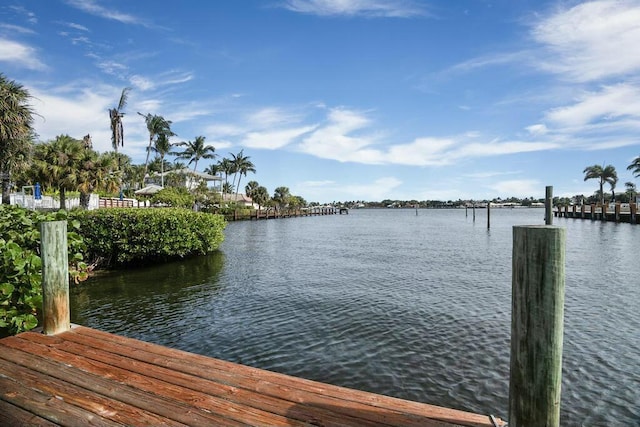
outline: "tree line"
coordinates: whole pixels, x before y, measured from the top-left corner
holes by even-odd
[[[90,135],[86,135],[82,140],[66,135],[60,135],[48,142],[36,142],[37,136],[33,128],[34,112],[29,103],[31,97],[27,89],[0,73],[0,178],[2,185],[2,204],[10,204],[9,196],[12,186],[18,188],[39,183],[43,192],[59,194],[61,206],[64,210],[67,192],[79,192],[81,206],[88,207],[90,193],[132,197],[135,191],[145,186],[145,178],[159,174],[162,187],[184,187],[184,179],[177,174],[165,180],[165,171],[183,171],[192,165],[194,173],[202,160],[212,160],[218,157],[214,146],[206,144],[205,136],[200,135],[189,141],[171,142],[171,138],[178,136],[172,131],[172,121],[156,114],[137,112],[144,120],[149,135],[144,164],[134,164],[129,156],[118,151],[125,143],[123,119],[131,88],[124,88],[116,106],[108,110],[113,151],[101,153],[94,151]],[[194,192],[199,197],[216,202],[225,202],[224,194],[232,195],[235,191],[235,197],[226,197],[227,202],[232,203],[238,200],[242,178],[257,171],[253,162],[241,150],[205,167],[203,173],[224,177],[219,192],[208,189],[204,180]],[[287,187],[278,187],[271,196],[266,188],[251,180],[245,187],[245,193],[261,206],[303,206],[307,203],[300,197],[291,195]],[[174,162],[167,161],[167,156],[175,156]]]

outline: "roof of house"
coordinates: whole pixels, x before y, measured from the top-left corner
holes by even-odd
[[[166,176],[172,174],[179,174],[192,175],[208,181],[220,181],[223,179],[218,176],[212,175],[202,172],[196,171],[186,168],[182,168],[180,169],[176,169],[167,171],[163,173],[154,176]]]
[[[135,191],[134,193],[137,195],[150,195],[154,194],[163,189],[163,187],[153,184],[151,184],[146,186],[141,189]]]
[[[231,194],[227,193],[223,193],[222,196],[223,201],[240,201],[250,203],[252,203],[252,198],[244,194],[237,194],[233,193]]]

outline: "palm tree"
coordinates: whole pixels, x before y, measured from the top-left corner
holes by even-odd
[[[158,136],[152,149],[154,151],[157,153],[160,159],[161,171],[161,186],[164,187],[164,168],[165,158],[166,154],[169,154],[171,149],[172,145],[169,141],[169,136],[163,133]]]
[[[81,141],[74,139],[67,135],[59,135],[54,141],[45,144],[37,145],[34,155],[34,173],[39,181],[46,187],[57,188],[60,193],[60,209],[66,209],[66,190],[77,190],[81,180],[80,176],[82,167],[83,159],[86,151]]]
[[[585,168],[583,173],[585,173],[584,181],[591,179],[599,179],[599,191],[601,204],[604,205],[604,191],[603,187],[605,183],[609,183],[613,192],[618,180],[617,173],[615,169],[612,165],[607,165],[606,167],[598,165],[594,165]]]
[[[253,194],[259,187],[259,183],[256,181],[249,181],[247,185],[245,187],[245,194],[250,197],[253,198]]]
[[[157,115],[153,115],[149,113],[145,115],[139,112],[137,113],[145,119],[146,126],[149,133],[149,143],[147,149],[144,171],[144,176],[146,176],[148,170],[149,156],[153,145],[158,136],[163,134],[168,137],[176,135],[171,130],[171,126],[172,122],[165,119],[161,116]]]
[[[627,194],[629,199],[629,203],[636,203],[635,198],[637,193],[637,189],[635,183],[629,181],[625,183],[626,194]]]
[[[179,158],[189,159],[189,165],[194,162],[194,166],[193,170],[196,171],[198,161],[201,159],[214,159],[217,155],[214,153],[215,149],[212,145],[205,145],[205,136],[197,136],[194,141],[181,142],[175,145],[186,147],[183,152],[176,153]]]
[[[262,205],[266,205],[270,199],[270,197],[268,191],[265,186],[260,186],[254,191],[252,196],[251,196],[254,202],[258,204],[259,211]]]
[[[8,79],[0,72],[0,179],[2,187],[2,204],[10,204],[10,181],[11,169],[17,165],[20,161],[24,161],[25,156],[29,151],[28,147],[33,137],[32,123],[34,114],[28,103],[31,97],[28,91],[21,85]]]
[[[273,199],[278,205],[280,207],[286,206],[289,202],[289,198],[291,197],[290,191],[288,187],[287,187],[282,186],[275,189]]]
[[[122,91],[117,107],[108,110],[110,119],[112,147],[117,154],[119,146],[124,146],[124,137],[122,119],[124,115],[123,110],[126,105],[128,97],[128,94],[132,88],[126,87]]]
[[[78,191],[80,191],[80,206],[86,210],[88,207],[91,193],[99,189],[108,192],[114,192],[121,188],[122,176],[116,158],[108,153],[100,154],[90,149],[86,149],[81,159],[81,168],[78,174]]]
[[[627,170],[629,170],[633,171],[634,177],[640,177],[640,156],[637,156],[627,168]]]
[[[229,184],[228,183],[228,177],[232,172],[233,174],[233,165],[230,159],[226,158],[224,158],[218,162],[217,170],[224,172],[225,177],[224,182],[225,185]]]
[[[236,155],[232,154],[233,158],[232,162],[234,167],[235,173],[238,177],[238,182],[236,187],[235,182],[235,175],[233,182],[236,189],[236,200],[239,190],[240,186],[240,182],[242,175],[246,176],[249,171],[255,173],[256,171],[254,164],[249,160],[250,156],[243,156],[243,149]]]

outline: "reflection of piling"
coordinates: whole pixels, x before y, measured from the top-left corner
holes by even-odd
[[[561,391],[565,270],[565,255],[566,229],[550,226],[513,226],[511,355],[510,366],[509,427],[538,426],[559,426],[559,422]]]
[[[41,223],[40,229],[41,237],[42,278],[43,296],[43,334],[52,335],[70,330],[69,289],[67,234],[67,221],[50,221]]]

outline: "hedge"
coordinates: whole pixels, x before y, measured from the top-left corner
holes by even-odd
[[[114,208],[89,211],[77,211],[72,214],[81,224],[79,232],[83,236],[87,246],[86,259],[105,267],[113,267],[137,264],[146,264],[195,255],[204,255],[217,249],[224,239],[224,230],[226,223],[222,216],[198,212],[180,208],[156,208],[146,209]]]

